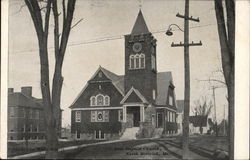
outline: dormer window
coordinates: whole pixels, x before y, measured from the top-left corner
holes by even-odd
[[[107,95],[103,96],[105,95],[99,94],[95,96],[92,96],[90,99],[90,106],[109,106],[110,104],[110,97]]]
[[[141,69],[145,68],[145,54],[141,53],[141,54],[130,55],[130,62],[129,60],[130,64],[130,69]]]

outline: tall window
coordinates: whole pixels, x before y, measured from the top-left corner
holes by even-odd
[[[135,64],[134,60],[135,62],[134,55],[130,55],[130,69],[134,69],[135,67],[134,62]]]
[[[96,104],[96,99],[93,95],[90,99],[90,104],[91,106],[95,106]]]
[[[76,111],[75,114],[75,122],[81,122],[81,111]]]
[[[145,68],[145,55],[144,54],[140,54],[140,68]]]
[[[98,95],[97,98],[97,105],[99,106],[103,105],[104,101],[104,99],[103,95]]]
[[[130,69],[141,69],[145,68],[145,56],[142,52],[141,54],[132,55],[131,54],[129,59],[130,63]]]
[[[154,101],[156,98],[156,92],[153,88],[152,95]]]
[[[140,59],[138,54],[136,54],[135,57],[135,68],[139,69],[138,68],[140,67]]]
[[[173,103],[173,97],[171,96],[169,96],[169,105],[171,105],[172,107]]]
[[[155,56],[153,55],[151,55],[151,60],[152,70],[156,70],[156,63]]]
[[[90,106],[109,106],[110,104],[110,97],[107,95],[105,96],[101,94],[96,95],[98,96],[92,96],[90,99]]]
[[[104,102],[105,106],[108,106],[110,102],[108,101],[110,101],[109,96],[105,96],[105,98]]]
[[[15,117],[15,108],[13,107],[9,107],[9,111],[10,117]]]
[[[104,139],[105,137],[105,133],[104,132],[100,130],[96,130],[95,133],[95,138],[98,139]]]

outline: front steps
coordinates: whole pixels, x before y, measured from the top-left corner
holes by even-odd
[[[163,129],[164,128],[155,128],[153,133],[152,138],[161,138],[162,137]]]
[[[123,140],[125,140],[136,139],[136,135],[138,132],[140,128],[138,127],[133,127],[131,128],[126,128],[123,134],[120,139]]]

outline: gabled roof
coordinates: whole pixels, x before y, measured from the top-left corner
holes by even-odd
[[[141,10],[140,10],[138,14],[137,18],[133,27],[131,34],[134,35],[149,33],[149,31],[145,21],[142,13]]]
[[[134,93],[138,96],[136,97],[140,97],[138,98],[142,101],[138,101],[140,104],[140,102],[144,103],[148,103],[148,102],[145,98],[138,90],[133,87],[131,87],[131,88],[124,97],[120,103],[122,104],[126,103],[126,100],[131,96],[129,95],[133,95],[131,94]]]
[[[157,75],[157,94],[156,101],[156,105],[166,105],[167,101],[168,91],[169,87],[172,82],[172,76],[171,72],[158,72]]]
[[[105,76],[109,79],[110,79],[112,83],[120,93],[123,97],[124,95],[124,76],[121,76],[117,75],[114,73],[100,66],[99,67],[92,77],[91,78],[90,80],[94,78],[99,72],[100,71],[102,71]],[[78,95],[76,99],[74,101],[69,108],[71,108],[79,98],[87,87],[89,83],[88,82]]]
[[[9,93],[8,96],[8,106],[18,106],[27,107],[42,108],[42,104],[40,100],[33,97],[29,97],[20,92],[16,92],[12,93]]]

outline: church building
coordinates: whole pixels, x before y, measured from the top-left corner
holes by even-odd
[[[125,35],[125,75],[118,75],[100,66],[84,87],[70,107],[71,111],[71,130],[72,134],[75,139],[126,139],[155,137],[165,135],[171,135],[177,133],[176,112],[175,87],[173,83],[171,72],[157,72],[156,51],[157,41],[149,31],[141,11],[140,10],[130,35]]]

